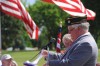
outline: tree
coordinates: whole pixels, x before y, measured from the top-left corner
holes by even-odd
[[[1,12],[1,28],[2,38],[1,36],[2,40],[2,49],[5,49],[9,47],[13,46],[14,39],[15,39],[17,35],[21,33],[21,31],[23,31],[24,30],[22,22],[20,20],[16,19],[13,17],[11,17]]]
[[[28,11],[32,17],[33,19],[39,27],[45,26],[47,28],[47,32],[45,36],[47,36],[48,39],[43,38],[44,39],[48,41],[49,39],[50,41],[51,36],[52,37],[56,38],[57,37],[58,27],[61,20],[63,23],[63,25],[65,25],[64,22],[65,18],[69,15],[67,13],[63,12],[60,8],[55,5],[46,3],[39,1],[35,1],[37,2],[33,5],[28,7]],[[52,46],[51,47],[52,49]]]

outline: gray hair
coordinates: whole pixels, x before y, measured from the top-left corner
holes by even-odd
[[[89,30],[89,27],[90,25],[87,21],[83,20],[79,22],[82,22],[80,24],[76,24],[72,25],[73,28],[77,28],[80,27],[84,30]]]

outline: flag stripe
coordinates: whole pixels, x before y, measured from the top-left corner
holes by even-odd
[[[1,4],[2,6],[1,7],[3,12],[12,16],[16,16],[16,17],[21,19],[21,15],[19,11],[18,12],[18,8],[17,5],[16,7],[14,3],[7,1],[2,1]],[[13,6],[13,7],[12,8],[12,6]]]
[[[60,5],[60,7],[70,8],[75,9],[72,5],[68,4],[65,3],[65,2],[53,1],[56,5]]]
[[[61,35],[62,27],[62,23],[60,23],[58,30],[57,41],[56,48],[56,52],[59,53],[61,52],[61,46],[60,48],[61,39]]]
[[[24,24],[25,28],[26,29],[28,34],[31,39],[38,39],[38,33],[39,29],[35,23],[32,19],[28,12],[26,10],[22,3],[21,4],[20,0],[2,0],[4,1],[0,1],[0,10],[1,10],[5,13],[11,16],[13,16],[17,18],[22,20]]]
[[[11,9],[4,6],[2,6],[2,10],[6,12],[11,14],[12,13],[14,15],[20,16],[21,18],[21,15],[18,11],[14,10]]]
[[[25,10],[24,6],[22,4],[19,0],[17,0],[18,1],[18,6],[20,9],[24,17],[23,17],[23,21],[27,22],[28,25],[29,25],[31,30],[35,32],[33,32],[31,37],[32,39],[37,39],[38,37],[37,35],[39,34],[37,32],[39,29],[35,29],[38,28],[30,16],[29,13]],[[28,21],[28,22],[27,21]]]
[[[57,47],[60,51],[60,47],[61,48],[59,43],[57,43]]]
[[[15,5],[11,5],[10,3],[10,5],[2,3],[2,6],[13,10],[19,11],[18,7]]]
[[[22,17],[24,18],[22,18],[24,22],[26,22],[30,27],[31,25],[30,29],[33,31],[34,30],[33,26],[34,24],[31,18],[28,13],[20,2],[19,0],[18,3],[19,4],[18,7],[19,7],[22,14],[23,14]]]
[[[53,1],[51,0],[41,0],[45,2],[52,3],[53,5]]]
[[[87,14],[76,12],[65,10],[64,11],[66,12],[73,16],[73,15],[76,16],[80,16],[81,13],[81,16],[85,16]]]
[[[18,8],[18,7],[15,2],[11,1],[13,2],[8,1],[4,1],[3,0],[2,5],[6,5],[14,8]]]
[[[63,10],[73,16],[82,16],[80,17],[85,16],[87,16],[87,20],[94,20],[96,14],[94,14],[96,13],[91,10],[86,9],[83,4],[80,0],[52,0],[53,2]]]
[[[2,13],[3,11],[6,15],[7,14],[11,16],[15,16],[13,17],[17,16],[15,17],[21,19],[21,16],[18,15],[7,11],[6,10],[2,10]]]

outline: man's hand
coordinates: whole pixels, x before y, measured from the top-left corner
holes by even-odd
[[[46,62],[43,66],[49,66]]]
[[[44,57],[46,58],[48,55],[48,51],[46,50],[42,50],[41,53],[43,56]]]

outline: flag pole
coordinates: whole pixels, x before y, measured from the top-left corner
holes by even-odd
[[[62,21],[60,21],[58,31],[57,39],[56,50],[58,58],[58,60],[60,60],[59,55],[59,54],[61,51],[60,42],[61,44],[61,38],[62,26]]]
[[[2,47],[1,46],[2,46],[1,41],[1,20],[2,22],[1,18],[2,14],[1,16],[1,11],[0,14],[0,56],[1,54],[2,50],[1,52],[2,48],[1,50]]]

